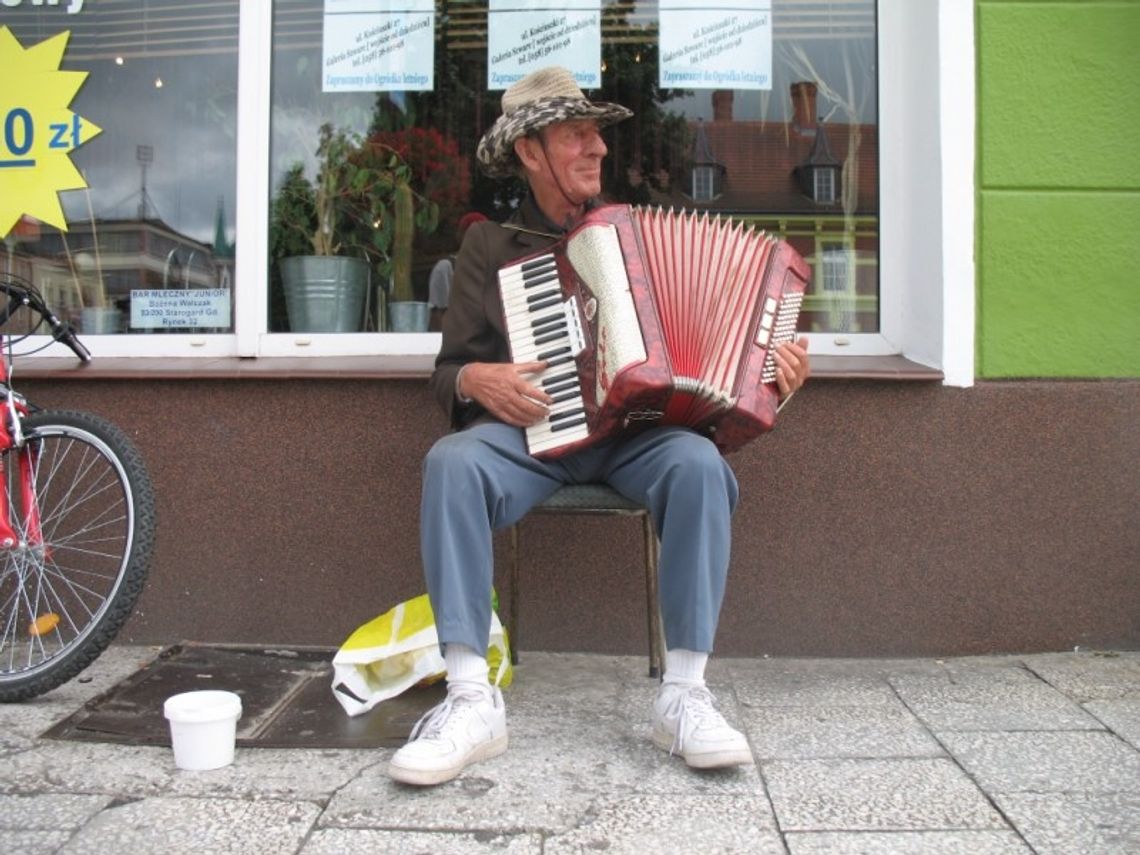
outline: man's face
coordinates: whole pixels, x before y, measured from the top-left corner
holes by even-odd
[[[559,185],[573,201],[580,203],[599,194],[601,190],[601,165],[607,150],[594,120],[568,120],[551,125],[543,129],[541,133],[547,168],[541,171],[536,180],[558,182],[552,189]]]

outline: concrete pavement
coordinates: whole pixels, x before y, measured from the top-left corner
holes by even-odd
[[[513,686],[505,691],[512,746],[504,756],[470,768],[454,782],[428,791],[405,788],[386,779],[389,749],[351,750],[240,748],[231,767],[204,773],[177,770],[170,749],[44,739],[40,734],[153,659],[157,648],[115,646],[79,679],[34,702],[0,706],[0,852],[21,853],[395,853],[688,853],[996,853],[1140,853],[1140,652],[1088,652],[931,660],[713,659],[707,677],[727,716],[747,731],[757,763],[753,768],[695,773],[648,742],[648,711],[656,684],[645,676],[645,658],[524,652]]]

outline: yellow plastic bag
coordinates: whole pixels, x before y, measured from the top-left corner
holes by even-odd
[[[354,631],[334,656],[333,695],[350,716],[363,714],[379,703],[421,683],[427,684],[446,676],[428,595],[424,594],[400,604]],[[487,658],[491,682],[501,687],[508,687],[513,677],[507,633],[493,610]]]

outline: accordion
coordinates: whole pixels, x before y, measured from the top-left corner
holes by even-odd
[[[709,436],[723,453],[734,451],[773,426],[778,404],[774,350],[792,339],[810,271],[798,253],[784,241],[719,217],[610,204],[592,210],[570,233],[549,249],[511,262],[498,271],[511,362],[547,361],[547,368],[532,380],[555,399],[545,420],[526,429],[528,452],[538,458],[554,458],[622,434],[654,425],[684,425]]]

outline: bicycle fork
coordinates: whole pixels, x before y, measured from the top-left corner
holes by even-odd
[[[22,578],[42,565],[48,554],[44,544],[38,498],[35,487],[35,475],[38,451],[23,435],[19,414],[27,410],[8,397],[8,429],[0,431],[0,554],[6,553],[15,558],[15,566]],[[49,610],[38,614],[32,608],[27,631],[32,638],[44,637],[59,625],[61,618],[57,611]],[[13,507],[13,495],[18,497],[19,508]],[[9,471],[14,458],[15,472]],[[39,603],[39,595],[32,598]]]
[[[7,400],[7,429],[0,433],[0,483],[5,484],[5,489],[0,489],[0,550],[22,549],[41,550],[44,546],[38,498],[35,487],[35,465],[37,461],[37,451],[23,436],[21,417],[27,409],[10,394]],[[20,506],[18,510],[13,507],[12,496],[14,491],[8,488],[14,478],[17,488],[16,493]],[[16,462],[16,472],[8,472],[13,456]],[[22,519],[15,520],[16,513],[22,513]]]

